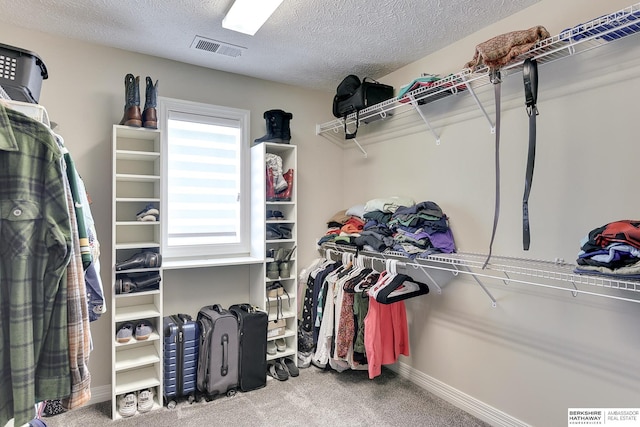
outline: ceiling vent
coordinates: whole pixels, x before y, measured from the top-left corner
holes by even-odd
[[[232,57],[236,57],[241,56],[243,50],[247,49],[246,47],[238,46],[223,42],[198,36],[195,37],[191,45],[191,49],[200,50],[223,55]]]

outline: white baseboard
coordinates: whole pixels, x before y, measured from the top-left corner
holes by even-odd
[[[403,378],[407,379],[419,386],[472,415],[490,424],[495,427],[530,427],[529,425],[479,400],[417,370],[399,361],[397,364],[385,366],[396,372]]]
[[[88,404],[94,404],[102,402],[111,400],[111,395],[112,391],[110,385],[103,385],[105,386],[91,387],[91,398]]]

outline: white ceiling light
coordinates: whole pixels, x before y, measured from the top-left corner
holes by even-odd
[[[222,27],[228,29],[253,36],[279,6],[283,0],[236,0],[222,22]]]

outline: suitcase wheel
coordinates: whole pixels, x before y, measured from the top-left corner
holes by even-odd
[[[193,404],[196,400],[196,398],[194,394],[190,394],[188,397],[188,402],[189,404]]]
[[[177,402],[174,400],[170,400],[167,404],[167,408],[171,410],[176,408],[175,407],[177,406]]]
[[[226,394],[228,398],[229,397],[232,397],[236,395],[236,389],[232,389],[228,390]]]

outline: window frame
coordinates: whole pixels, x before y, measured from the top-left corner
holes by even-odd
[[[167,261],[176,260],[189,260],[196,261],[206,259],[218,259],[244,257],[250,256],[251,248],[251,194],[250,181],[251,177],[250,162],[250,138],[249,134],[250,122],[250,111],[242,109],[164,97],[158,97],[158,106],[159,126],[161,130],[161,186],[160,193],[161,249],[163,256]],[[209,119],[195,122],[202,123],[209,123],[234,121],[239,123],[240,137],[240,189],[239,242],[202,245],[168,246],[168,221],[163,219],[162,212],[168,212],[168,192],[169,188],[168,177],[169,168],[168,163],[168,146],[169,142],[168,121],[172,113],[181,118],[201,116]]]

